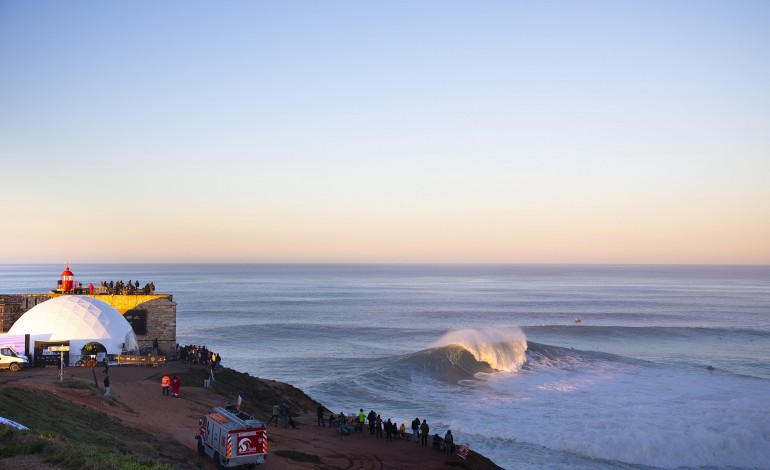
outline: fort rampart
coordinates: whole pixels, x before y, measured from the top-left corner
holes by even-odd
[[[96,295],[85,295],[102,301],[110,305],[120,312],[129,322],[135,332],[142,354],[147,348],[151,348],[154,339],[158,340],[159,349],[166,354],[174,354],[176,344],[176,305],[171,294],[151,294],[147,295],[119,294],[98,294]],[[61,294],[8,294],[0,296],[0,332],[7,332],[16,321],[30,309],[37,305]]]

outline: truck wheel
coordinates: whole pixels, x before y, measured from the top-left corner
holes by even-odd
[[[21,369],[20,368],[19,364],[14,362],[9,365],[9,370],[12,372],[17,372]]]
[[[222,469],[226,468],[218,452],[217,451],[214,455],[214,459],[215,459],[217,466],[218,469]]]
[[[197,441],[198,441],[197,448],[198,454],[201,456],[205,456],[205,449],[202,439],[198,438]]]

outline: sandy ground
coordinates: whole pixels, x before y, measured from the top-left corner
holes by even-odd
[[[188,448],[191,454],[195,454],[198,419],[213,407],[225,405],[224,399],[209,389],[182,384],[179,398],[161,396],[160,379],[161,375],[182,372],[191,366],[178,363],[170,363],[160,367],[114,366],[110,368],[111,394],[120,406],[108,406],[104,400],[94,398],[90,391],[58,387],[58,369],[32,369],[13,374],[4,373],[2,382],[8,385],[33,388],[55,393],[62,398],[85,405],[111,415],[128,424],[142,429],[162,439],[174,440]],[[487,468],[486,466],[469,465],[456,455],[446,455],[437,450],[401,440],[390,442],[375,438],[367,432],[340,436],[332,428],[315,426],[315,412],[297,418],[298,429],[287,429],[271,425],[268,430],[269,444],[267,468],[276,469],[330,468],[341,469],[444,469],[448,467]],[[322,465],[296,462],[280,456],[275,453],[282,450],[292,450],[321,457]],[[91,368],[65,368],[65,378],[77,378],[94,382]],[[198,457],[203,468],[215,468],[213,460],[207,457]],[[100,385],[102,379],[101,368],[95,369]],[[46,466],[22,465],[27,468],[51,468]],[[10,464],[6,459],[0,466]],[[266,420],[267,416],[257,417]]]

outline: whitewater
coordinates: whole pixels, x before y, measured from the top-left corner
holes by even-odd
[[[450,427],[457,442],[466,443],[505,468],[768,468],[770,457],[770,266],[749,266],[275,265],[82,265],[75,271],[79,280],[130,279],[156,283],[158,291],[175,295],[179,344],[204,344],[223,355],[224,365],[259,376],[293,383],[336,413],[372,409],[399,422],[423,417],[441,435]],[[44,292],[52,287],[61,266],[0,266],[0,290],[4,293]]]

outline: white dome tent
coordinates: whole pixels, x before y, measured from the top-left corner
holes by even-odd
[[[104,347],[108,355],[137,352],[138,344],[132,327],[119,311],[105,302],[87,296],[67,295],[54,298],[37,305],[22,315],[10,329],[8,333],[27,334],[48,341],[70,341],[70,360],[74,359],[77,350],[88,344],[97,343]]]

